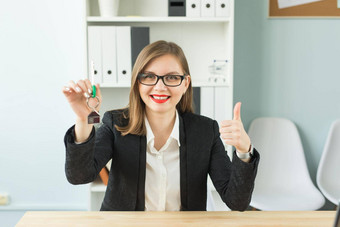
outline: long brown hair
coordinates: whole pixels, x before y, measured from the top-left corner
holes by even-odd
[[[154,59],[164,55],[170,54],[176,57],[181,65],[183,71],[185,75],[190,75],[189,67],[186,58],[182,49],[176,44],[172,42],[167,42],[163,40],[160,40],[146,46],[140,53],[137,58],[132,71],[131,86],[129,98],[129,103],[127,107],[127,111],[123,112],[123,118],[128,119],[128,124],[125,126],[121,126],[115,125],[116,129],[124,136],[128,134],[142,135],[146,135],[146,128],[144,123],[145,113],[145,104],[142,100],[139,93],[139,83],[137,79],[138,74],[143,71],[146,67],[148,63]],[[181,113],[189,112],[193,112],[192,101],[193,92],[192,90],[191,79],[189,86],[187,90],[179,102],[176,106],[176,109]]]

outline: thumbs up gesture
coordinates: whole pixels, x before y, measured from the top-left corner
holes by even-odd
[[[244,129],[243,124],[241,120],[241,102],[237,102],[234,108],[234,116],[233,120],[225,120],[221,122],[220,131],[221,136],[223,140],[226,144],[234,146],[237,150],[237,151],[242,153],[246,153],[249,151],[251,143],[248,135]]]

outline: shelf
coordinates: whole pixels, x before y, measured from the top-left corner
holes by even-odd
[[[229,87],[231,86],[227,83],[220,83],[222,84],[211,82],[193,82],[192,85],[194,87]]]
[[[87,22],[139,22],[221,22],[225,23],[230,21],[230,18],[226,17],[205,17],[207,18],[201,17],[194,18],[188,17],[141,17],[137,16],[117,17],[107,17],[89,16],[91,17],[87,17]]]
[[[104,83],[100,84],[100,87],[103,88],[129,88],[131,87],[130,83],[128,84],[119,84],[107,83]]]

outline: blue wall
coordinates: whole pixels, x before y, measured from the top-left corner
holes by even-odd
[[[305,19],[268,19],[268,1],[262,4],[258,1],[246,0],[237,0],[235,8],[235,57],[234,80],[234,102],[242,101],[242,120],[247,130],[252,119],[259,117],[282,117],[292,120],[298,128],[302,141],[310,174],[315,183],[317,168],[329,130],[331,124],[335,119],[340,118],[340,31],[340,19],[323,19],[319,18]]]

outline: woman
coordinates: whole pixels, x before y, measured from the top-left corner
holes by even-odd
[[[142,50],[137,59],[132,72],[132,81],[128,107],[124,109],[109,111],[104,114],[102,127],[95,131],[92,125],[87,124],[87,117],[91,110],[87,107],[85,96],[89,96],[92,91],[90,80],[82,80],[75,83],[71,81],[68,86],[63,88],[63,92],[77,116],[76,124],[68,130],[65,136],[66,156],[66,175],[69,182],[73,184],[82,184],[92,182],[108,161],[112,158],[112,163],[107,188],[101,210],[118,210],[123,211],[146,210],[172,211],[181,210],[206,210],[207,188],[207,175],[209,174],[215,186],[223,201],[233,210],[245,210],[249,205],[253,188],[259,157],[258,152],[252,148],[249,138],[243,128],[240,116],[240,103],[236,104],[234,112],[234,120],[222,121],[220,130],[216,121],[192,113],[192,92],[191,79],[188,65],[182,49],[174,43],[162,41],[158,41],[149,45]],[[231,164],[220,138],[219,130],[225,142],[236,147],[235,155]],[[101,99],[100,89],[97,84],[97,97]]]

